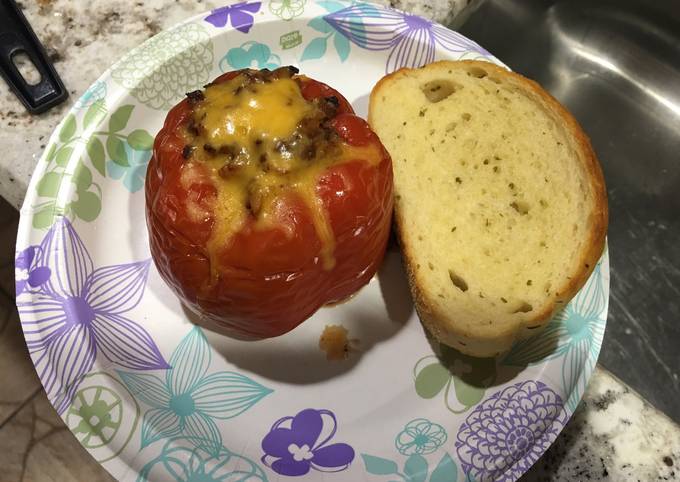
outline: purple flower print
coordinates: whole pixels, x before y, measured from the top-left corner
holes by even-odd
[[[496,393],[478,405],[459,429],[455,446],[464,471],[468,477],[480,482],[495,481],[513,481],[530,468],[556,438],[560,430],[567,420],[561,397],[542,382],[534,381],[525,381],[508,387]]]
[[[350,445],[343,443],[335,443],[327,445],[336,433],[337,423],[335,415],[328,410],[305,409],[294,417],[288,416],[276,421],[262,442],[262,448],[265,454],[262,458],[262,463],[279,474],[289,476],[301,476],[306,474],[312,469],[325,472],[336,472],[344,470],[348,467],[354,458],[355,453]]]
[[[30,298],[16,300],[28,349],[49,399],[61,415],[69,405],[83,376],[92,368],[98,353],[113,365],[139,370],[169,368],[150,335],[140,325],[122,315],[136,307],[142,297],[149,268],[149,260],[127,264],[106,266],[96,269],[84,244],[69,221],[60,216],[47,233],[38,249],[37,266],[47,266],[51,271],[51,275]]]
[[[218,8],[212,11],[210,15],[205,18],[205,21],[218,28],[225,27],[231,18],[231,25],[237,30],[243,33],[248,33],[254,22],[254,18],[253,14],[257,13],[261,7],[261,1],[256,2],[242,2]]]
[[[360,47],[370,50],[390,50],[385,72],[390,73],[402,67],[419,67],[434,60],[437,46],[449,51],[460,53],[470,51],[488,55],[480,46],[456,32],[421,17],[390,9],[381,9],[371,5],[359,3],[325,16],[324,19],[339,32]]]
[[[15,261],[15,290],[16,296],[20,296],[28,288],[37,288],[46,283],[50,276],[51,272],[49,268],[45,266],[38,266],[36,253],[39,253],[39,246],[30,246],[19,253]]]

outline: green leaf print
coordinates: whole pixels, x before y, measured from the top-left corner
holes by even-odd
[[[421,397],[426,399],[430,399],[436,396],[444,387],[449,380],[451,375],[447,368],[437,362],[427,366],[420,371],[416,377],[415,384],[417,394]]]
[[[77,126],[75,118],[73,114],[69,114],[65,119],[60,130],[59,134],[59,138],[61,142],[67,142],[72,138],[75,133]]]
[[[101,210],[101,201],[97,194],[90,192],[78,192],[78,199],[70,204],[69,206],[78,217],[87,222],[90,222],[97,218]]]
[[[91,105],[86,112],[83,119],[83,123],[84,129],[91,127],[95,127],[99,125],[106,115],[107,111],[105,105],[104,100],[98,100]]]
[[[72,156],[73,152],[73,148],[69,147],[61,147],[57,152],[55,158],[55,162],[58,166],[62,167],[66,167],[68,165],[69,161]]]
[[[78,165],[73,175],[73,182],[76,184],[78,192],[83,192],[87,190],[92,184],[92,175],[90,170],[81,161]]]
[[[129,162],[123,141],[113,135],[107,136],[106,145],[106,149],[111,160],[115,163],[119,165],[124,167],[129,166]]]
[[[41,207],[38,211],[34,213],[32,221],[33,227],[36,229],[46,229],[52,225],[55,217],[59,212],[59,211],[56,207],[55,201],[51,201]]]
[[[128,143],[133,149],[138,150],[150,150],[153,146],[154,139],[146,130],[138,129],[131,132],[128,136]]]
[[[102,143],[98,138],[93,136],[90,140],[87,145],[87,152],[91,162],[93,166],[97,171],[100,175],[105,176],[105,152],[104,147]]]
[[[468,356],[441,344],[440,349],[441,356],[429,355],[419,359],[414,368],[414,378],[416,393],[421,397],[427,399],[434,398],[444,390],[444,403],[448,410],[454,413],[463,413],[482,399],[487,389],[496,380],[496,358],[477,358]]]
[[[466,407],[470,407],[480,402],[484,396],[487,387],[480,387],[468,383],[464,380],[454,376],[453,382],[457,400]]]
[[[54,143],[50,144],[49,148],[45,157],[45,159],[48,163],[52,161],[56,152],[56,145],[57,144]]]
[[[111,116],[109,120],[109,130],[112,132],[117,132],[122,130],[126,127],[131,115],[134,105],[123,105],[116,110]]]
[[[153,140],[149,133],[141,129],[134,130],[128,135],[122,132],[128,125],[135,106],[129,104],[121,106],[113,112],[108,121],[108,130],[102,131],[93,130],[107,118],[107,110],[104,98],[90,104],[79,108],[77,112],[68,114],[58,130],[58,141],[51,143],[44,157],[46,162],[45,173],[36,186],[36,194],[39,199],[33,207],[35,214],[33,225],[39,229],[49,228],[57,215],[75,217],[88,222],[93,221],[100,214],[102,206],[101,188],[95,182],[93,177],[95,170],[100,176],[105,177],[107,157],[114,163],[124,167],[128,167],[128,136],[138,148],[143,146],[148,154]],[[88,154],[77,157],[83,150]]]
[[[38,184],[37,189],[38,195],[44,197],[53,198],[57,197],[62,178],[62,174],[54,172],[48,172],[43,175]]]

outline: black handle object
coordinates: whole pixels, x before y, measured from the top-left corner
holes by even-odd
[[[47,57],[41,44],[23,14],[13,0],[0,0],[0,72],[10,87],[31,114],[35,114],[43,112],[65,100],[68,96],[68,92],[64,86],[56,71]],[[26,54],[33,63],[40,75],[40,82],[31,86],[21,74],[14,63],[14,57],[22,53]]]

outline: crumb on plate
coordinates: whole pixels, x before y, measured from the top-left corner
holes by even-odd
[[[319,348],[326,353],[326,359],[335,361],[347,359],[349,352],[348,330],[340,325],[326,325],[319,339]]]

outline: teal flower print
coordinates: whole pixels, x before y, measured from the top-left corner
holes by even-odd
[[[117,180],[122,180],[126,189],[132,193],[134,193],[142,189],[148,164],[152,154],[152,150],[141,150],[133,149],[128,143],[124,143],[129,166],[123,166],[110,159],[107,163],[107,173],[110,178]]]
[[[569,410],[574,410],[584,391],[588,377],[595,365],[604,334],[608,301],[606,293],[606,279],[602,272],[602,260],[596,266],[589,280],[573,300],[563,310],[559,311],[539,335],[516,343],[503,360],[501,364],[518,366],[541,363],[547,360],[564,357],[562,365],[562,380],[565,393],[569,395],[566,406]]]
[[[446,442],[447,438],[446,430],[442,426],[422,418],[411,420],[398,435],[395,439],[395,445],[397,449],[402,455],[423,454],[429,454],[434,452],[442,445]]]
[[[224,57],[220,60],[219,67],[223,73],[230,70],[247,68],[260,69],[266,68],[272,70],[280,66],[281,61],[279,56],[271,52],[271,50],[267,45],[253,41],[243,43],[240,47],[230,49]]]
[[[97,81],[91,85],[75,103],[75,109],[83,109],[92,105],[96,102],[101,101],[106,97],[107,91],[107,87],[105,81]]]
[[[223,446],[216,452],[209,452],[202,448],[197,448],[185,439],[170,439],[166,443],[161,454],[149,462],[140,470],[137,482],[145,482],[154,480],[173,480],[177,482],[266,482],[267,478],[263,470],[254,462],[244,456],[232,452]]]
[[[418,418],[407,423],[402,431],[398,433],[395,439],[395,446],[398,451],[405,459],[398,456],[395,460],[365,453],[361,454],[367,474],[379,475],[381,480],[385,480],[383,476],[392,476],[388,479],[394,481],[398,479],[405,482],[455,482],[458,478],[458,468],[456,463],[446,450],[441,450],[447,440],[447,432],[442,426],[423,418]]]
[[[351,48],[349,39],[333,28],[325,19],[326,15],[339,11],[348,6],[339,1],[329,0],[317,1],[317,5],[325,9],[327,13],[322,14],[310,20],[307,25],[320,34],[321,34],[309,42],[303,51],[301,61],[317,59],[321,58],[326,54],[329,42],[331,41],[340,61],[345,62],[349,56]],[[361,28],[361,23],[357,20],[357,28]]]
[[[235,417],[247,410],[272,391],[247,377],[234,372],[224,371],[207,374],[211,361],[211,350],[205,337],[200,328],[194,327],[176,348],[170,360],[171,369],[165,371],[165,380],[145,373],[118,372],[119,376],[136,398],[151,407],[143,416],[141,432],[141,447],[145,446],[162,439],[181,436],[192,442],[196,446],[217,455],[222,448],[222,438],[214,419],[227,419]]]

